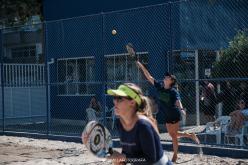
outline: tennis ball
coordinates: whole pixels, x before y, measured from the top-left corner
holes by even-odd
[[[112,35],[116,35],[117,33],[117,32],[114,28],[112,31]]]

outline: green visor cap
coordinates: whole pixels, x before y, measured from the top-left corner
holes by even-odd
[[[107,90],[107,94],[114,96],[118,96],[129,97],[135,100],[138,105],[140,106],[141,104],[141,97],[135,92],[127,86],[123,85],[120,85],[117,90],[111,89]]]

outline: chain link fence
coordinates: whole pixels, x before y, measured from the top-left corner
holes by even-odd
[[[182,119],[181,123],[182,129],[189,129],[198,126],[207,126],[198,135],[202,143],[224,145],[233,144],[237,146],[247,147],[248,122],[247,110],[248,92],[247,88],[248,82],[248,39],[247,32],[248,2],[244,0],[234,1],[206,1],[202,2],[195,0],[174,2],[145,7],[80,17],[46,22],[41,24],[12,28],[1,29],[1,93],[0,128],[2,132],[20,132],[79,137],[86,123],[94,119],[104,123],[114,136],[118,136],[115,124],[116,117],[113,112],[113,103],[112,98],[106,95],[106,89],[115,88],[123,82],[132,82],[138,84],[143,90],[145,95],[153,99],[158,108],[158,112],[154,113],[161,131],[161,140],[169,140],[162,120],[166,114],[161,111],[156,90],[147,81],[132,59],[128,55],[125,47],[129,42],[134,45],[139,60],[144,64],[155,79],[162,82],[165,74],[168,71],[176,75],[178,82],[178,87],[184,107],[187,113],[187,117]],[[112,30],[116,30],[117,34],[112,34]]]

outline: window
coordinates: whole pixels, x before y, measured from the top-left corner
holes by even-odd
[[[113,55],[106,55],[105,58],[106,68],[107,74],[106,72],[107,77],[108,87],[111,88],[115,88],[120,84],[124,82],[132,82],[138,84],[142,88],[144,92],[147,92],[147,89],[148,85],[146,80],[143,74],[138,68],[135,63],[134,59],[130,58],[130,56],[126,54],[115,54]],[[139,61],[141,61],[146,67],[148,63],[148,52],[141,52],[137,53]]]
[[[196,62],[198,63],[199,76],[201,76],[198,78],[205,78],[205,76],[210,76],[213,65],[216,60],[216,56],[217,56],[215,51],[206,49],[199,49],[198,52],[198,62],[195,58],[196,54],[196,50],[174,50],[172,53],[172,57],[170,60],[170,70],[172,70],[176,75],[178,79],[192,79],[196,78],[195,75],[195,66]]]
[[[58,59],[57,63],[58,69],[57,67],[58,83],[59,81],[58,90],[58,94],[61,95],[87,95],[95,93],[94,90],[94,85],[91,81],[95,81],[95,61],[93,57],[86,57],[84,58],[62,59]]]
[[[174,50],[172,53],[171,66],[170,70],[172,70],[177,77],[179,79],[183,79],[194,78],[195,74],[195,51],[186,50],[184,51],[178,50]]]
[[[20,58],[35,57],[36,53],[36,46],[25,46],[23,47],[12,48],[11,50],[12,54],[12,58]]]

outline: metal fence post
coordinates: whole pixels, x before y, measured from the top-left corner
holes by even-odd
[[[105,93],[106,87],[107,82],[106,84],[105,68],[105,64],[104,64],[102,66],[103,67],[102,70],[102,76],[103,76],[101,80],[102,82],[102,96],[101,94],[102,98],[101,99],[103,103],[103,110],[104,114],[103,112],[104,118],[104,125],[106,126],[107,121],[106,120],[106,97]],[[105,56],[105,36],[104,38],[105,34],[105,13],[102,12],[101,14],[102,18],[101,20],[102,22],[102,56],[103,64],[105,59],[104,54]]]
[[[217,108],[217,114],[218,116],[216,117],[220,117],[222,115],[222,111],[223,103],[221,102],[222,103],[218,103]],[[220,61],[220,51],[216,51],[216,61]],[[220,83],[217,83],[217,93],[220,93],[221,92],[220,87]]]
[[[198,54],[198,50],[195,50],[195,78],[196,82],[195,82],[196,102],[196,125],[199,126],[200,124],[200,111],[199,96],[200,96],[199,91],[199,61]]]
[[[3,52],[3,34],[2,36],[3,32],[2,34],[3,30],[1,28],[0,31],[0,48],[1,64],[1,87],[2,91],[1,89],[2,95],[2,101],[1,99],[2,103],[2,130],[4,133],[5,129],[5,120],[4,116],[5,118],[5,114],[4,111],[5,113],[4,106],[5,108],[4,103],[4,79],[3,72],[4,74],[3,67],[3,58],[4,60],[3,55],[4,55]]]
[[[45,64],[45,68],[44,72],[45,76],[46,80],[45,78],[46,92],[46,100],[47,116],[47,136],[49,136],[50,132],[50,123],[51,125],[50,118],[50,77],[49,68],[50,66],[47,58],[46,43],[47,43],[46,40],[47,39],[46,36],[46,23],[43,23],[43,46],[45,61],[46,61]]]
[[[170,67],[170,62],[172,61],[170,61],[172,57],[173,52],[172,51],[173,47],[172,46],[172,2],[169,1],[169,11],[170,9],[169,14],[169,27],[170,35],[169,33],[170,37],[169,36],[170,40],[170,44],[169,48],[170,46],[169,50],[170,49],[168,54],[167,57],[167,68],[168,72],[171,72]]]

